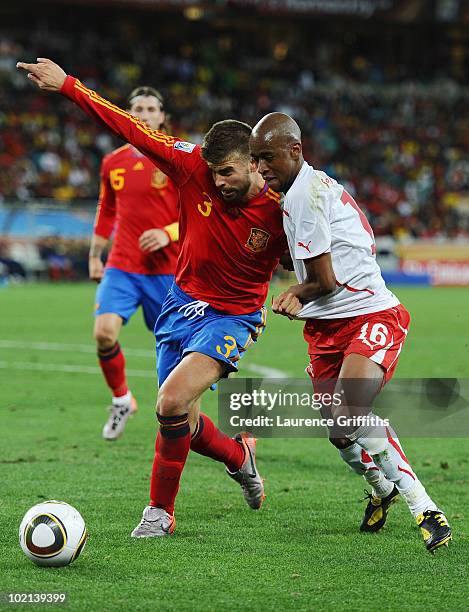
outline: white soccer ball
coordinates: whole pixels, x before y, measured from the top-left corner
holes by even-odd
[[[37,565],[44,566],[65,566],[74,561],[81,553],[85,545],[88,535],[84,520],[78,511],[73,506],[61,501],[51,500],[35,505],[26,512],[19,529],[19,538],[21,547],[26,556]]]

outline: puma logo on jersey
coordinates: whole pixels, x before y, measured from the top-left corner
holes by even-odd
[[[309,246],[311,243],[311,241],[310,240],[306,246],[303,242],[298,242],[298,246],[303,248],[307,250],[307,252],[311,253]]]
[[[138,161],[133,167],[133,170],[139,171],[137,170],[142,170],[144,169],[144,165],[142,161]]]

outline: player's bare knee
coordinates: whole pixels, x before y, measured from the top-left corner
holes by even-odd
[[[347,438],[329,438],[329,440],[335,447],[339,449],[343,449],[347,448],[353,444],[353,442]]]
[[[94,331],[94,338],[96,342],[98,349],[104,350],[113,347],[117,340],[117,335],[115,331],[112,326],[105,324],[96,324]]]
[[[187,412],[188,412],[188,407],[185,402],[181,399],[180,395],[177,391],[170,388],[166,389],[162,387],[159,392],[156,407],[156,413],[165,416],[173,416]]]

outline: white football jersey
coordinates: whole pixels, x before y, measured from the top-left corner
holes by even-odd
[[[298,316],[302,319],[315,318],[342,318],[380,311],[398,305],[399,301],[395,295],[387,289],[375,256],[375,246],[373,233],[366,217],[354,200],[338,182],[304,162],[299,174],[282,200],[284,227],[298,282],[304,283],[308,275],[303,261],[330,251],[337,285],[333,293],[313,300],[304,305]]]

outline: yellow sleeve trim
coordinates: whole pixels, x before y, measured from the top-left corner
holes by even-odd
[[[172,242],[178,241],[179,237],[179,225],[178,221],[168,225],[163,228],[168,234]]]
[[[140,120],[121,109],[102,97],[94,91],[86,88],[77,78],[73,86],[90,99],[90,101],[100,105],[112,111],[118,115],[125,117],[131,122],[142,132],[154,140],[155,140],[168,147],[173,147],[177,139],[155,130],[148,129]]]

